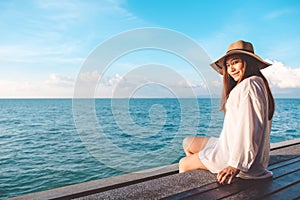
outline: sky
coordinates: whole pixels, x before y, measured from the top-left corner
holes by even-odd
[[[203,0],[199,1],[191,0],[79,0],[66,1],[54,0],[49,1],[43,0],[0,0],[0,98],[72,98],[78,79],[97,81],[96,89],[92,91],[96,97],[190,97],[186,88],[191,88],[196,96],[204,96],[211,92],[206,82],[212,82],[217,87],[221,88],[221,77],[212,71],[212,76],[217,80],[212,80],[206,74],[198,75],[192,65],[181,57],[172,53],[155,49],[144,49],[140,51],[133,51],[123,55],[112,61],[104,70],[82,71],[86,61],[104,43],[113,39],[119,35],[134,30],[152,27],[176,33],[187,37],[201,47],[209,58],[209,62],[216,60],[224,54],[229,44],[240,39],[253,42],[256,54],[273,65],[262,71],[270,82],[271,90],[276,98],[300,98],[300,33],[299,21],[300,17],[300,2],[296,0],[283,1],[261,0],[247,1]],[[125,49],[139,37],[117,43],[117,49]],[[125,92],[130,81],[135,83],[134,88]],[[112,48],[107,48],[107,56],[113,54]],[[149,72],[145,65],[158,70]],[[168,38],[167,36],[160,39],[163,44]],[[211,66],[203,64],[203,69]],[[150,35],[148,41],[153,42]],[[156,65],[169,67],[164,68]]]

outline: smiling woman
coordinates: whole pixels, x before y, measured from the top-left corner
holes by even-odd
[[[184,139],[183,146],[186,156],[179,161],[179,171],[183,172],[196,169],[202,169],[217,173],[217,179],[219,183],[223,184],[228,180],[229,185],[236,176],[246,179],[262,179],[272,177],[272,173],[266,169],[269,161],[271,124],[274,112],[274,100],[267,81],[259,70],[271,65],[264,61],[254,53],[254,49],[251,43],[240,40],[230,45],[226,54],[215,62],[211,64],[213,68],[223,75],[223,95],[221,101],[221,108],[225,114],[223,129],[219,138],[209,137],[188,137]]]

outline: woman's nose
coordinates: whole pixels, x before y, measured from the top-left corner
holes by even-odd
[[[235,68],[232,66],[230,66],[229,69],[231,72],[235,71]]]

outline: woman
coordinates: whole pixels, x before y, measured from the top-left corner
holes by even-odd
[[[223,76],[223,92],[221,100],[221,109],[225,114],[223,128],[219,138],[209,137],[188,137],[184,139],[183,146],[186,156],[179,161],[179,173],[197,169],[205,169],[217,174],[217,181],[223,185],[226,181],[229,185],[235,176],[247,179],[260,179],[272,177],[272,173],[266,169],[269,161],[270,143],[269,139],[271,128],[271,123],[274,112],[274,100],[267,81],[260,70],[270,65],[255,54],[251,43],[240,40],[229,45],[227,53],[211,65],[215,70]]]

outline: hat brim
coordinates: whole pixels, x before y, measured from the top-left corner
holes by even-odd
[[[265,61],[261,58],[255,54],[254,53],[242,50],[232,50],[228,52],[223,56],[214,62],[210,64],[212,68],[216,70],[219,74],[223,75],[223,67],[225,67],[224,65],[224,61],[227,56],[235,54],[245,54],[251,57],[257,62],[257,66],[260,70],[265,68],[271,65],[271,64]]]

